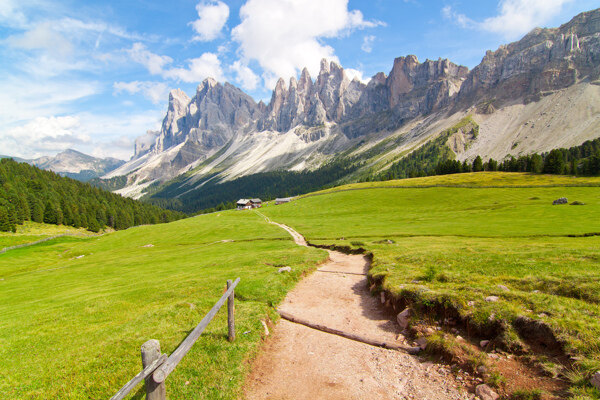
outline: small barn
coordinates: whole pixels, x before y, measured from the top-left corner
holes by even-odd
[[[252,209],[253,208],[258,208],[262,207],[262,200],[258,198],[253,198],[255,199],[250,199]]]
[[[252,208],[252,204],[251,200],[247,199],[241,199],[236,203],[237,207],[237,210],[243,210],[250,209]]]
[[[277,205],[291,202],[292,199],[288,197],[289,198],[276,198],[275,203],[275,205]]]

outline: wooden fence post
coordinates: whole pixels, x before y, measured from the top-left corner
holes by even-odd
[[[159,340],[151,339],[144,343],[141,347],[141,352],[143,368],[145,368],[161,356],[160,345]],[[146,397],[147,400],[166,400],[166,391],[165,382],[157,383],[152,379],[152,374],[145,379]]]
[[[235,340],[235,328],[234,305],[234,289],[228,298],[228,340],[231,342]],[[232,280],[227,280],[227,288],[230,288],[232,284]]]

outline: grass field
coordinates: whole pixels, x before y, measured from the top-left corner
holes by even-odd
[[[264,208],[263,213],[273,220],[290,225],[316,244],[332,244],[364,248],[374,253],[373,267],[370,274],[381,283],[383,289],[413,304],[413,308],[425,311],[446,307],[459,313],[461,319],[468,321],[474,332],[495,332],[497,344],[516,350],[526,344],[519,336],[519,316],[542,322],[549,327],[574,363],[562,367],[540,357],[544,367],[571,380],[573,393],[581,398],[600,398],[587,382],[590,374],[600,369],[600,236],[593,236],[600,231],[600,179],[534,176],[522,174],[480,173],[431,177],[411,180],[355,184],[333,189],[321,195],[304,197],[289,204]],[[563,196],[586,204],[553,206],[551,201]],[[485,298],[492,295],[500,297],[498,302],[485,302]],[[507,292],[497,285],[507,286]]]
[[[139,351],[140,345],[151,338],[160,340],[163,352],[171,353],[223,293],[225,280],[242,277],[236,292],[236,319],[238,338],[233,344],[227,342],[226,312],[222,310],[167,381],[168,394],[173,398],[235,399],[239,397],[241,385],[249,366],[248,361],[257,349],[263,330],[260,320],[272,315],[272,306],[278,303],[304,272],[312,268],[327,256],[323,250],[297,247],[286,232],[265,222],[254,213],[230,211],[187,219],[168,224],[140,227],[96,237],[62,237],[0,255],[0,390],[4,398],[17,399],[59,398],[70,399],[108,398],[141,369]],[[279,265],[289,265],[294,269],[291,273],[277,274]],[[141,386],[133,398],[143,398]]]
[[[94,235],[93,233],[84,229],[61,225],[55,225],[43,224],[30,221],[26,221],[23,225],[17,225],[17,233],[7,232],[0,232],[0,250],[5,249],[3,248],[34,242],[48,238],[61,235],[88,236]]]

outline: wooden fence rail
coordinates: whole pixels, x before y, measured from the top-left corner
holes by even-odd
[[[143,344],[141,349],[143,370],[122,387],[110,400],[121,400],[142,381],[145,381],[146,396],[147,400],[166,400],[166,394],[165,380],[183,358],[185,356],[220,309],[227,300],[228,308],[228,341],[235,341],[234,301],[234,292],[235,288],[241,279],[237,278],[235,281],[227,280],[227,290],[223,295],[188,336],[183,341],[171,355],[161,354],[160,347],[160,343],[156,340],[152,339]]]

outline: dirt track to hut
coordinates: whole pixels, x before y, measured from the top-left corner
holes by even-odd
[[[465,399],[473,398],[454,379],[446,369],[400,351],[376,347],[281,319],[274,328],[253,365],[251,373],[245,385],[245,396],[248,400],[261,399],[283,400],[288,399]],[[279,310],[302,320],[384,342],[401,344],[395,340],[400,330],[392,315],[386,313],[378,302],[368,291],[366,276],[369,266],[368,260],[360,255],[347,255],[334,251],[329,251],[329,261],[312,274],[301,281],[286,297]],[[298,245],[307,246],[306,242],[300,234],[287,226],[273,222],[259,213],[269,222],[278,225],[290,233]]]

